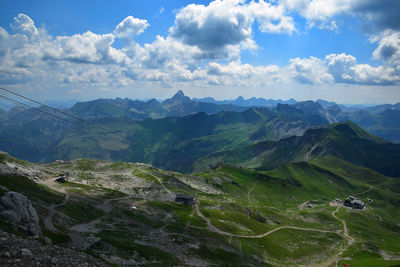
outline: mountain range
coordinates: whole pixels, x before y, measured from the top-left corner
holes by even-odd
[[[148,118],[157,119],[169,117],[181,117],[201,112],[211,115],[223,111],[232,111],[241,112],[252,107],[256,107],[265,106],[275,112],[284,114],[288,117],[294,117],[308,122],[314,125],[322,125],[328,123],[340,122],[351,120],[358,124],[364,129],[389,141],[397,143],[400,142],[399,136],[400,132],[399,120],[400,104],[391,105],[389,104],[374,106],[345,106],[323,100],[298,102],[292,99],[286,101],[276,100],[267,100],[260,98],[245,99],[239,96],[237,104],[232,101],[212,101],[207,98],[211,103],[201,102],[197,99],[192,100],[188,97],[184,95],[182,91],[178,91],[173,97],[160,102],[154,99],[147,101],[131,100],[126,98],[104,99],[76,103],[70,108],[62,109],[67,113],[69,113],[83,119],[116,118],[126,117],[132,120],[142,120]],[[35,113],[35,117],[39,117],[46,120],[46,116],[31,109],[17,107],[7,112],[0,112],[0,121],[9,121],[14,119],[14,114],[25,109],[24,114],[31,113]]]
[[[81,118],[87,119],[88,118],[111,117],[120,117],[125,116],[134,119],[138,119],[151,118],[155,119],[160,118],[177,116],[178,117],[200,112],[204,112],[208,114],[214,114],[220,111],[244,111],[246,108],[228,104],[201,103],[193,101],[188,97],[184,95],[183,91],[178,91],[172,98],[164,100],[161,103],[155,99],[152,99],[146,102],[143,101],[118,98],[114,99],[101,99],[85,102],[79,102],[72,106],[69,111],[73,114]]]
[[[331,124],[325,127],[310,129],[305,132],[303,136],[295,136],[275,141],[269,141],[261,142],[235,150],[216,153],[208,156],[204,161],[200,160],[195,164],[213,163],[214,164],[222,163],[248,167],[261,170],[270,170],[285,164],[296,162],[307,161],[329,155],[335,156],[358,165],[367,167],[374,170],[391,177],[400,177],[400,167],[397,162],[400,162],[400,145],[391,143],[377,137],[369,134],[352,122],[345,122],[343,123]]]
[[[278,104],[293,104],[297,102],[297,101],[292,98],[288,100],[284,100],[278,99],[279,100],[269,99],[259,98],[253,97],[248,99],[244,99],[241,95],[239,97],[233,100],[223,100],[219,101],[214,99],[214,98],[209,97],[203,98],[193,98],[193,102],[194,101],[202,103],[225,104],[231,104],[237,106],[242,106],[246,107],[259,106],[259,107],[263,106],[267,106],[272,107],[277,105]]]
[[[389,141],[398,141],[400,134],[400,110],[396,109],[397,105],[385,106],[391,108],[380,113],[381,107],[376,108],[375,113],[365,110],[347,111],[332,103],[305,101],[292,104],[278,104],[274,107],[241,107],[225,104],[196,103],[179,91],[173,98],[165,100],[161,103],[155,100],[143,102],[126,99],[105,100],[103,99],[75,104],[71,109],[64,109],[63,113],[69,113],[86,121],[75,121],[64,114],[60,114],[43,106],[35,109],[16,107],[0,115],[0,149],[22,159],[38,162],[51,162],[59,159],[68,160],[82,157],[106,160],[140,162],[149,163],[161,168],[183,172],[190,172],[208,167],[217,159],[229,162],[237,161],[234,155],[254,157],[258,160],[247,158],[242,161],[256,168],[265,167],[269,168],[306,158],[312,159],[318,153],[333,155],[384,173],[389,176],[398,176],[398,169],[392,166],[397,145],[383,144],[384,140],[377,141],[377,147],[370,147],[354,148],[351,158],[341,156],[342,151],[333,151],[339,148],[340,142],[352,145],[352,141],[346,136],[333,133],[331,123],[345,122],[350,120],[358,124],[365,130]],[[366,162],[356,161],[357,153],[371,153],[383,145],[390,150],[379,159],[372,158]],[[346,122],[342,125],[357,133],[363,132],[360,128]],[[311,142],[307,139],[313,133],[318,133],[315,141]],[[290,148],[297,150],[288,156],[284,152]],[[275,151],[269,156],[264,158],[268,150]],[[388,166],[379,166],[387,162]],[[324,130],[313,129],[317,127]],[[364,138],[368,133],[363,133]],[[336,139],[341,140],[338,144]]]
[[[261,107],[195,102],[179,91],[175,96],[162,102],[152,100],[145,102],[126,99],[102,99],[79,103],[60,111],[43,106],[32,109],[17,106],[0,114],[0,150],[0,171],[0,265],[79,266],[305,266],[400,266],[400,228],[398,224],[400,217],[400,145],[389,140],[399,140],[399,105],[387,105],[364,108],[347,108],[325,100],[284,103]],[[364,208],[345,207],[350,199]]]

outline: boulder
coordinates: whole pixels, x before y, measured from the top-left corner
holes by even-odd
[[[11,256],[9,252],[7,251],[3,253],[3,258],[7,258],[7,259],[11,258]]]
[[[0,198],[0,216],[4,218],[14,225],[20,231],[32,236],[41,236],[41,230],[39,224],[39,217],[35,209],[29,199],[24,195],[20,193],[16,192],[8,191]]]
[[[32,253],[29,249],[23,248],[21,250],[21,256],[24,257],[32,257],[33,255]]]

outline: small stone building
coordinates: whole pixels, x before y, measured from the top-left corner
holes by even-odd
[[[60,174],[60,175],[54,178],[53,177],[53,181],[61,183],[64,183],[68,181],[67,177],[63,174]]]
[[[358,199],[353,197],[349,197],[349,199],[346,199],[343,203],[344,206],[350,207],[354,209],[363,209],[365,207],[365,203]]]
[[[185,194],[178,194],[180,193],[176,194],[175,198],[175,202],[183,203],[188,206],[192,206],[194,204],[194,200],[193,197],[184,195]]]

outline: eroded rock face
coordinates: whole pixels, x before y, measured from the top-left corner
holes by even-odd
[[[85,253],[53,245],[46,245],[36,240],[24,238],[7,233],[0,230],[0,266],[39,266],[44,267],[53,266],[58,267],[56,266],[91,267],[105,267],[109,265]]]
[[[11,222],[18,230],[32,236],[41,236],[41,230],[39,224],[39,217],[35,209],[32,204],[26,196],[20,193],[8,191],[0,198],[0,216]]]

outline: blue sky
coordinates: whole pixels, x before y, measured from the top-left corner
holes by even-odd
[[[68,99],[86,100],[103,97],[164,98],[181,89],[188,95],[194,97],[212,96],[219,99],[225,99],[238,97],[293,98],[300,100],[324,98],[342,103],[392,103],[400,101],[400,18],[400,0],[296,0],[252,1],[229,0],[223,1],[13,1],[2,0],[0,6],[0,85],[43,100]]]

